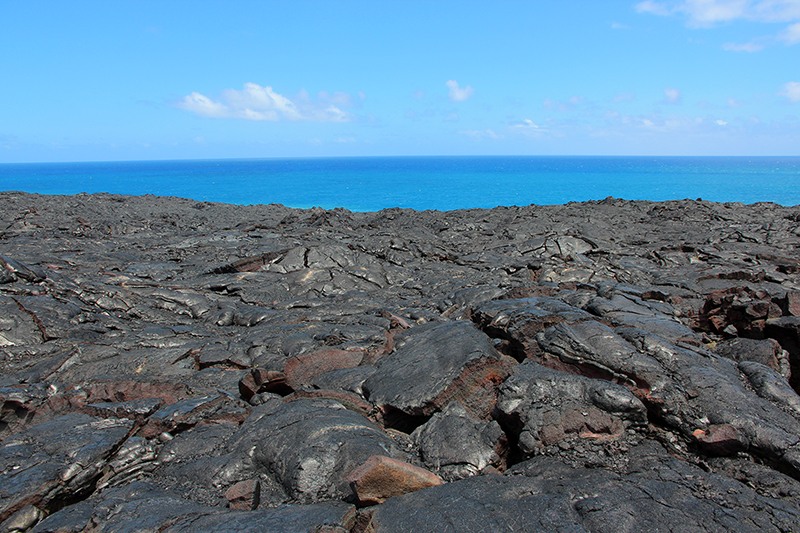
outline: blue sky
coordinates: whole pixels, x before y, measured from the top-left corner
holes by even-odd
[[[513,154],[528,155],[800,155],[800,0],[550,1],[290,1],[270,2],[134,1],[56,2],[0,0],[0,162],[400,155]]]

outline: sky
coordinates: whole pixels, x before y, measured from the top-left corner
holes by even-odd
[[[349,156],[446,155],[800,155],[800,0],[710,0],[346,1],[81,1],[0,0],[0,163],[29,162]]]

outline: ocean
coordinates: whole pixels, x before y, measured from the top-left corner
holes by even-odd
[[[800,157],[672,157],[572,156],[484,156],[410,157],[372,157],[277,159],[200,160],[0,164],[0,189],[46,194],[108,193],[138,195],[151,194],[244,205],[277,203],[296,208],[322,207],[327,209],[342,207],[352,211],[374,211],[394,207],[441,211],[468,208],[488,208],[504,205],[545,205],[611,198],[659,201],[690,198],[724,202],[772,202],[787,206],[800,205]]]

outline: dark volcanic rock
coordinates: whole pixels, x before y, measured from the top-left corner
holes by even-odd
[[[244,532],[253,533],[267,531],[279,533],[313,533],[324,531],[343,533],[350,531],[355,519],[354,506],[339,502],[329,502],[310,505],[291,505],[270,509],[246,512],[203,506],[184,500],[174,493],[144,483],[135,483],[130,486],[109,491],[93,499],[58,512],[42,522],[32,530],[36,533],[56,533],[68,531],[94,531],[106,533],[163,532]]]
[[[535,459],[518,465],[505,476],[494,474],[455,482],[391,499],[376,509],[371,519],[369,531],[398,533],[411,532],[503,531],[508,530],[530,532],[569,531],[613,532],[618,531],[773,531],[796,531],[800,513],[797,508],[760,496],[747,486],[724,476],[712,474],[672,458],[652,445],[630,451],[626,470],[620,473],[595,469],[574,469],[548,458]]]
[[[415,335],[409,334],[409,339],[392,354],[381,359],[377,364],[377,371],[364,382],[363,387],[370,401],[388,412],[387,417],[398,411],[410,417],[425,417],[439,411],[451,402],[459,402],[474,416],[485,419],[491,412],[496,400],[496,386],[508,376],[513,365],[499,354],[487,337],[465,322],[454,322],[438,325]]]
[[[500,207],[440,213],[391,208],[377,213],[292,209],[277,205],[237,206],[149,196],[84,195],[57,197],[4,192],[0,202],[0,532],[246,531],[372,533],[383,531],[800,531],[800,212],[797,207],[684,200],[659,203],[606,200],[557,206]]]
[[[532,455],[558,443],[565,450],[571,440],[588,439],[604,442],[624,437],[629,426],[647,423],[647,407],[626,388],[608,381],[588,378],[549,369],[531,361],[525,361],[500,388],[500,396],[497,406],[497,414],[501,422],[518,441],[520,451],[525,455]]]
[[[457,403],[451,403],[441,412],[437,413],[426,423],[415,430],[413,436],[419,447],[421,456],[428,467],[446,479],[455,479],[472,476],[489,468],[503,467],[507,447],[507,438],[496,421],[481,421],[471,417],[463,406]]]
[[[263,417],[255,430],[260,437],[255,446],[252,457],[257,469],[264,469],[273,475],[283,486],[290,497],[303,502],[345,498],[351,494],[347,475],[371,456],[376,455],[405,458],[394,442],[368,420],[334,401],[322,400],[298,399],[283,404],[268,415]]]
[[[0,448],[0,522],[30,504],[43,511],[59,507],[76,496],[85,495],[92,491],[94,482],[101,474],[108,461],[122,441],[128,436],[133,426],[131,420],[100,419],[76,413],[57,418],[5,439]]]

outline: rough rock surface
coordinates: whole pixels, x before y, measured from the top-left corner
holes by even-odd
[[[617,200],[440,213],[393,209],[372,213],[265,206],[233,206],[173,198],[90,195],[56,197],[4,192],[0,202],[0,532],[253,531],[297,532],[552,531],[800,531],[800,208],[770,204],[720,204],[690,200],[656,203]]]

